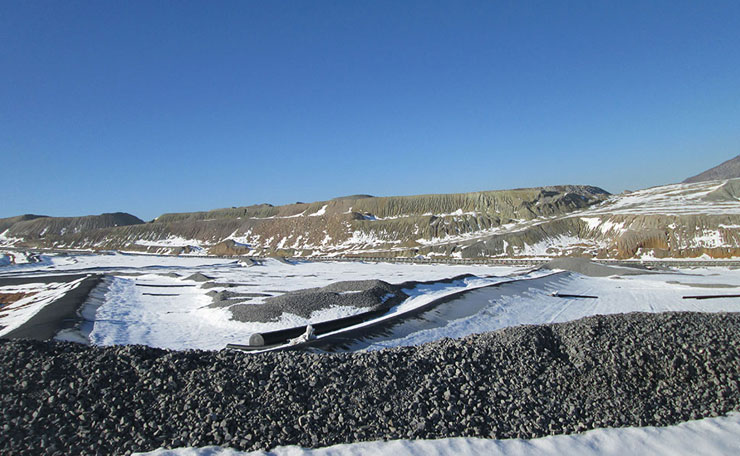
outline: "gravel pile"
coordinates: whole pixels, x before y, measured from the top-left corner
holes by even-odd
[[[205,294],[212,298],[212,303],[208,305],[208,307],[215,308],[228,307],[237,304],[250,301],[253,298],[269,297],[273,295],[262,293],[246,293],[234,292],[227,290],[218,291],[213,290]]]
[[[740,314],[667,313],[663,314],[636,314],[599,316],[562,324],[517,327],[476,336],[377,352],[328,355],[288,352],[253,355],[232,351],[211,352],[199,351],[173,352],[139,346],[115,347],[89,347],[61,342],[0,341],[0,364],[4,377],[0,383],[0,446],[5,454],[116,454],[167,447],[218,445],[251,450],[293,444],[314,447],[362,440],[464,436],[527,438],[580,431],[592,428],[637,425],[667,425],[691,419],[719,415],[740,408]]]
[[[207,282],[214,279],[210,277],[198,272],[191,275],[185,278],[184,280],[189,280],[199,282]]]
[[[347,306],[370,311],[390,307],[399,303],[408,297],[399,287],[380,280],[364,280],[362,281],[345,281],[333,283],[325,287],[306,289],[288,292],[282,295],[268,298],[261,304],[237,304],[230,307],[233,319],[238,321],[261,322],[277,321],[285,312],[305,318],[310,318],[313,312],[334,307]]]

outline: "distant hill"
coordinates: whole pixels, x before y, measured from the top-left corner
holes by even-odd
[[[0,233],[0,245],[33,248],[120,250],[170,254],[266,255],[299,256],[347,255],[412,256],[429,254],[443,256],[464,257],[463,246],[494,235],[548,222],[601,203],[610,195],[598,187],[564,185],[560,186],[453,194],[420,195],[393,197],[372,197],[368,195],[354,195],[323,201],[275,206],[264,204],[187,213],[166,213],[147,223],[126,214],[66,218],[50,217],[28,220],[10,219],[5,222],[6,230]],[[523,248],[525,241],[513,239],[475,246],[470,255],[500,254],[505,245]],[[537,228],[527,237],[527,242],[537,242],[548,233]]]
[[[15,224],[20,222],[42,218],[47,217],[42,215],[25,214],[23,215],[7,218],[0,218],[0,233],[4,232]]]
[[[540,258],[565,256],[626,259],[697,258],[740,258],[740,179],[719,180],[705,182],[667,185],[612,196],[598,187],[571,185],[468,193],[381,197],[355,195],[332,200],[274,206],[265,204],[197,212],[164,214],[147,224],[128,214],[122,213],[83,217],[41,217],[29,215],[0,220],[0,247],[109,250],[182,255],[337,257],[379,258],[384,257],[459,259],[492,258]]]
[[[683,183],[692,183],[708,181],[712,180],[731,179],[740,177],[740,155],[737,156],[697,175],[690,177],[683,181]]]
[[[30,215],[26,215],[4,219],[0,219],[0,228],[3,234],[10,237],[31,240],[51,240],[58,241],[66,235],[90,232],[107,228],[143,224],[142,220],[128,213],[117,212],[98,215],[75,217],[53,217]]]

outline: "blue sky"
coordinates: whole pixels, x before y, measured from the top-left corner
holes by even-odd
[[[0,167],[3,177],[0,217],[31,213],[61,216],[126,211],[148,220],[164,212],[200,210],[268,202],[274,204],[321,200],[348,194],[394,195],[461,192],[558,184],[591,184],[616,192],[678,181],[740,154],[740,2],[514,1],[365,1],[200,2],[172,1],[81,2],[7,1],[0,3]]]

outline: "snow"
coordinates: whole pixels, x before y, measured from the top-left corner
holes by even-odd
[[[337,281],[379,279],[394,283],[437,280],[468,273],[505,275],[514,272],[518,268],[465,265],[435,265],[381,264],[350,262],[301,262],[289,264],[267,259],[263,266],[243,267],[236,261],[213,258],[190,258],[166,256],[117,254],[113,255],[85,255],[51,256],[51,264],[32,267],[26,273],[71,272],[104,272],[108,274],[107,289],[99,299],[89,299],[83,310],[94,323],[86,336],[90,343],[101,345],[124,344],[140,344],[173,349],[220,349],[229,343],[242,343],[252,333],[302,325],[352,315],[362,310],[350,307],[336,307],[315,312],[309,319],[286,313],[278,321],[266,323],[234,322],[228,309],[206,307],[212,302],[205,292],[220,289],[201,289],[198,283],[183,279],[195,272],[202,272],[217,281],[240,284],[229,291],[275,295],[304,288],[321,287]],[[249,303],[259,304],[265,298],[254,298]],[[176,272],[181,277],[170,277],[163,274]],[[457,288],[452,287],[446,292],[454,292]]]
[[[633,312],[696,311],[703,312],[740,312],[740,299],[686,300],[681,296],[701,294],[717,294],[715,289],[693,287],[688,284],[710,285],[720,283],[734,288],[722,288],[722,294],[740,294],[740,273],[724,268],[691,270],[691,274],[664,274],[629,276],[589,277],[569,272],[565,272],[474,291],[449,304],[450,307],[471,309],[471,313],[456,319],[442,321],[437,325],[405,335],[401,332],[395,337],[391,335],[369,345],[366,349],[375,350],[391,347],[417,345],[447,337],[457,338],[523,324],[541,324],[571,321],[588,316]],[[598,299],[565,298],[552,296],[554,291],[569,294],[598,296]]]
[[[603,234],[612,233],[616,234],[620,234],[624,232],[625,228],[624,229],[625,222],[614,222],[607,220],[603,220],[598,217],[581,217],[581,220],[587,223],[588,229],[590,231],[594,231],[597,229]]]
[[[198,271],[213,278],[216,283],[229,283],[238,285],[228,290],[238,293],[259,293],[275,296],[294,290],[325,286],[338,281],[378,279],[391,283],[436,281],[469,273],[476,276],[449,283],[435,283],[405,290],[410,297],[390,310],[383,318],[393,318],[450,294],[481,288],[453,301],[458,307],[476,310],[465,314],[458,313],[443,324],[434,324],[410,334],[399,334],[372,343],[369,349],[403,345],[415,345],[445,337],[459,337],[516,325],[568,321],[590,315],[637,311],[656,312],[677,310],[710,311],[740,311],[740,299],[704,300],[682,300],[681,296],[698,293],[689,283],[730,285],[740,294],[740,274],[728,268],[679,269],[669,273],[616,277],[589,277],[567,272],[551,275],[547,270],[531,272],[514,267],[477,265],[404,264],[349,262],[299,262],[292,264],[267,259],[261,266],[244,267],[238,261],[215,258],[117,254],[109,255],[43,255],[44,262],[4,267],[0,277],[16,274],[30,275],[43,273],[102,272],[107,274],[106,286],[97,298],[88,300],[84,309],[93,324],[83,336],[92,344],[142,344],[171,349],[219,349],[230,343],[243,343],[250,334],[319,322],[355,314],[363,310],[346,306],[323,309],[306,318],[286,313],[275,322],[233,322],[229,308],[210,308],[211,299],[206,293],[220,288],[202,289],[199,284],[184,278]],[[594,300],[556,298],[550,295],[555,289],[565,293],[599,296]],[[246,304],[260,305],[265,297],[249,299]],[[496,283],[514,280],[519,281],[492,288],[482,288]]]
[[[437,213],[429,212],[421,214],[421,216],[428,217],[444,218],[449,217],[476,216],[482,215],[480,212],[472,211],[465,212],[460,208],[452,212],[446,213]],[[367,220],[377,221],[392,220],[406,218],[419,217],[419,214],[403,214],[381,217],[377,217],[372,214],[365,214],[363,217]]]
[[[182,237],[178,236],[170,236],[164,239],[148,240],[139,239],[134,243],[142,246],[157,247],[178,247],[193,246],[200,247],[203,242],[195,239],[186,239]]]
[[[700,232],[702,233],[693,237],[690,241],[690,247],[697,247],[712,248],[724,246],[721,234],[718,230],[705,229]]]
[[[317,216],[321,216],[325,214],[326,212],[326,208],[329,206],[327,205],[323,205],[321,209],[320,208],[317,212],[310,214],[307,215],[311,217]]]
[[[95,345],[143,344],[156,347],[181,350],[186,349],[220,349],[229,343],[243,343],[252,333],[305,325],[352,315],[364,310],[345,306],[324,309],[314,312],[309,319],[286,313],[277,322],[241,322],[231,320],[228,309],[205,307],[212,301],[195,282],[153,274],[134,277],[113,277],[103,301],[103,305],[98,307],[94,315],[95,322],[88,341]],[[426,289],[427,294],[419,299],[406,301],[403,310],[455,291],[460,287],[440,287],[436,290]],[[261,287],[249,287],[250,291],[274,294],[274,288],[280,285],[287,291],[284,277],[281,284],[270,280]],[[304,288],[309,285],[301,280],[292,286]],[[364,279],[374,277],[370,275],[358,277]],[[329,283],[341,279],[335,276]],[[217,277],[224,278],[223,274],[216,273]]]
[[[27,251],[17,250],[4,250],[0,249],[0,266],[20,265],[30,263],[36,260],[34,255]]]
[[[210,299],[196,286],[184,287],[187,281],[151,274],[137,277],[114,277],[105,296],[104,304],[97,309],[93,329],[89,335],[90,343],[97,345],[107,345],[133,343],[165,348],[215,348],[209,344],[211,334],[222,329],[219,320],[212,317],[212,313],[200,308],[210,303]],[[160,285],[160,287],[149,287],[140,285]]]
[[[582,212],[585,217],[606,214],[627,214],[631,215],[645,214],[684,215],[690,214],[735,215],[740,214],[740,201],[705,201],[704,198],[710,193],[722,187],[728,181],[722,180],[687,184],[677,184],[654,187],[637,191],[624,195],[614,195],[601,204]]]
[[[402,290],[410,297],[401,303],[393,307],[386,313],[378,318],[341,329],[318,336],[317,339],[327,338],[346,331],[351,331],[383,321],[393,319],[416,310],[442,298],[465,291],[469,291],[512,280],[508,277],[470,277],[454,281],[450,283],[441,283],[421,284],[413,288]],[[529,273],[516,275],[518,280],[547,275],[549,271],[537,271]],[[258,354],[261,351],[253,351]]]
[[[375,232],[370,232],[354,231],[351,237],[335,248],[340,249],[344,249],[355,245],[370,246],[384,245],[390,243],[399,243],[402,241],[394,241],[380,238]]]
[[[568,253],[573,250],[580,248],[586,251],[594,252],[605,245],[599,242],[570,235],[558,235],[558,236],[547,238],[535,244],[527,244],[523,249],[515,246],[512,247],[513,251],[519,256],[542,258],[552,257],[554,255],[560,255]]]
[[[92,271],[107,272],[112,270],[119,271],[146,269],[166,269],[173,270],[232,265],[236,264],[235,260],[209,257],[189,257],[135,253],[87,254],[41,254],[41,262],[28,264],[3,267],[0,271],[0,276],[15,275],[19,272],[26,274],[40,273],[73,272],[85,272]]]
[[[581,217],[581,220],[587,223],[588,229],[590,231],[592,231],[599,227],[601,223],[602,222],[600,218],[596,217]]]
[[[645,454],[661,456],[732,455],[740,454],[740,413],[733,413],[726,416],[696,420],[665,427],[634,427],[595,429],[576,434],[551,436],[534,439],[508,439],[504,440],[460,437],[432,440],[401,440],[362,442],[315,449],[307,449],[296,446],[282,446],[268,451],[243,452],[227,448],[212,447],[198,448],[162,449],[146,453],[134,453],[151,456],[364,456],[384,456],[390,454],[397,456],[487,455],[491,456],[504,455],[520,456],[524,455],[555,456],[563,455],[578,456]]]
[[[22,241],[22,239],[9,236],[8,234],[10,230],[10,228],[8,228],[0,234],[0,246],[12,246],[18,242]]]

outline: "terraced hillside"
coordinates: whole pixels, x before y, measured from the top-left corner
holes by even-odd
[[[165,214],[148,223],[109,224],[88,229],[63,230],[70,221],[66,219],[45,218],[13,223],[0,234],[0,241],[17,246],[89,249],[114,249],[176,254],[207,253],[225,255],[278,255],[301,256],[332,255],[376,255],[405,256],[433,252],[446,255],[460,256],[461,252],[453,247],[433,248],[440,240],[476,238],[500,229],[536,220],[561,217],[596,204],[608,197],[608,193],[599,188],[586,186],[558,186],[551,187],[455,194],[396,197],[373,197],[361,195],[308,204],[300,203],[282,206],[261,205],[191,213]]]
[[[148,224],[120,213],[115,223],[108,219],[100,226],[86,224],[87,218],[74,219],[40,218],[10,222],[1,219],[0,244],[37,248],[41,247],[136,251],[171,254],[318,256],[369,256],[407,257],[416,256],[465,258],[500,257],[584,256],[603,258],[728,257],[740,256],[740,179],[661,186],[613,196],[599,188],[587,186],[563,186],[456,194],[397,197],[374,197],[360,195],[307,204],[299,203],[282,206],[261,205],[191,213],[164,214]]]

